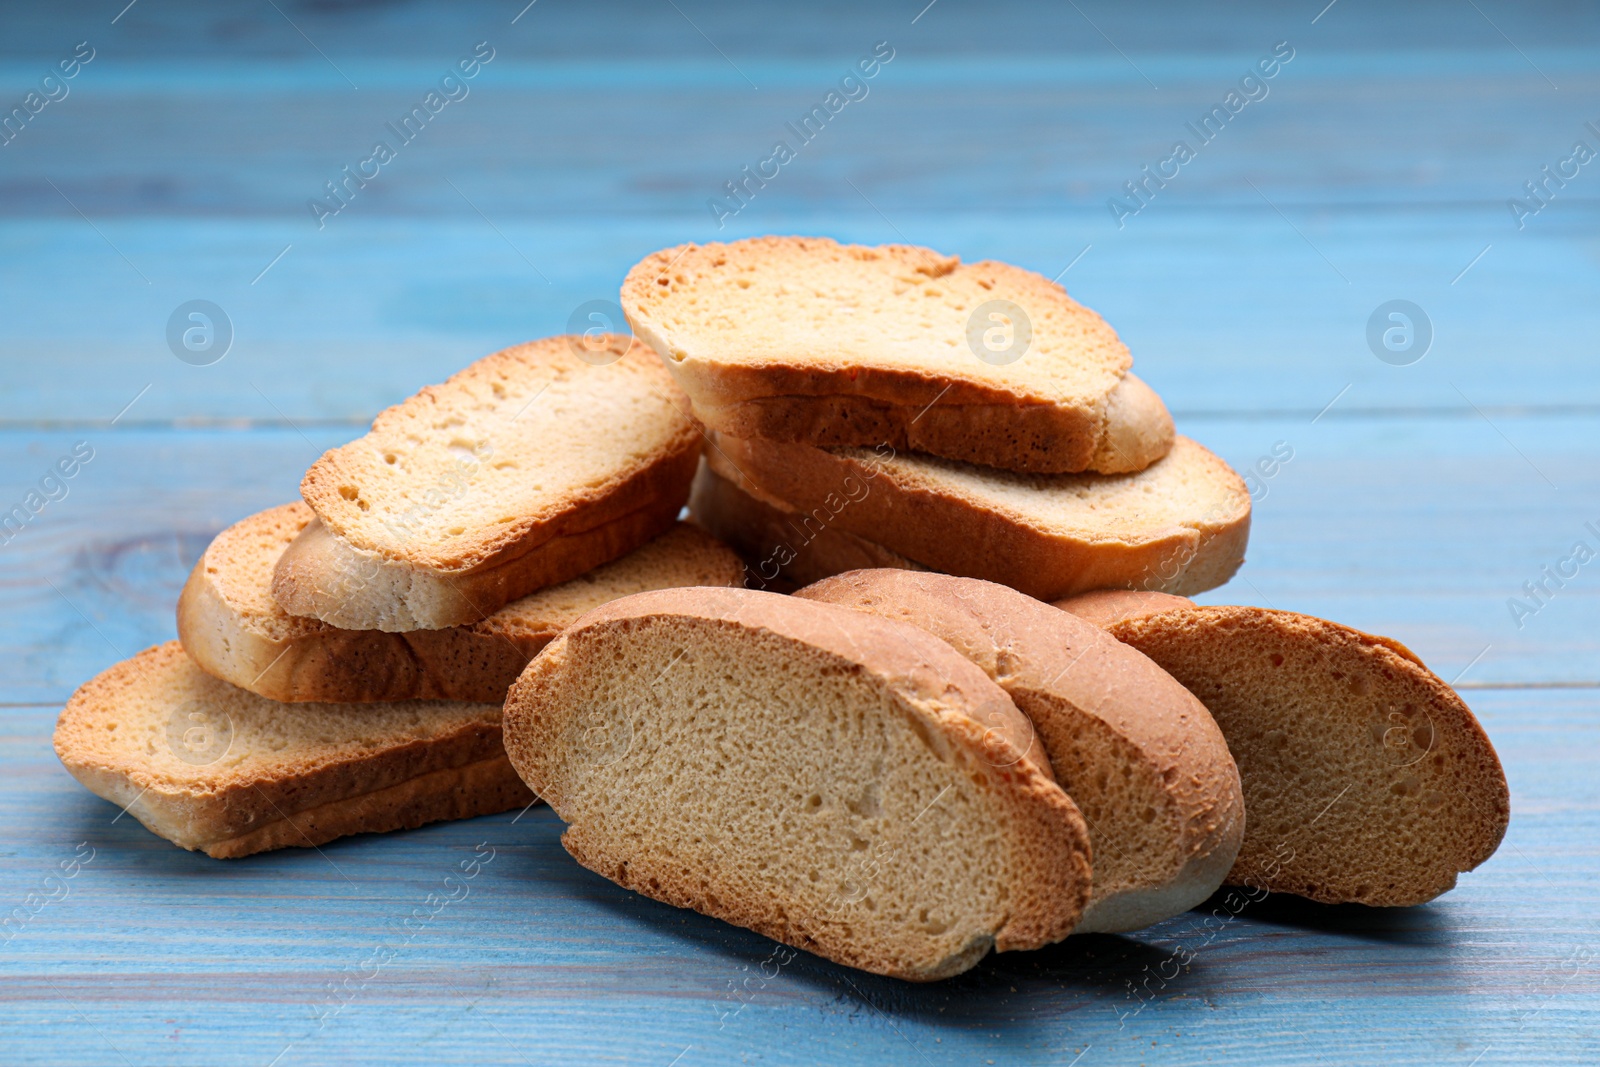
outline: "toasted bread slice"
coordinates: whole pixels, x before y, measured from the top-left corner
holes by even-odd
[[[955,650],[918,628],[834,606],[753,590],[700,588],[639,593],[592,611],[548,646],[513,687],[506,705],[507,749],[518,771],[569,825],[562,841],[582,865],[648,896],[724,919],[844,964],[911,980],[939,979],[966,970],[990,951],[1038,947],[1068,935],[1089,895],[1089,842],[1076,806],[1026,753],[1036,742],[1031,728],[1002,690]]]
[[[764,237],[726,244],[686,245],[652,254],[632,269],[623,284],[621,303],[635,331],[662,356],[707,426],[728,434],[824,446],[889,445],[1011,470],[1054,473],[1083,471],[1122,472],[1142,469],[1166,453],[1175,438],[1171,419],[1157,394],[1131,374],[1128,349],[1100,316],[1074,302],[1061,287],[1030,271],[990,260],[963,266],[958,258],[918,247],[841,245],[826,238]]]
[[[125,809],[156,834],[184,848],[224,859],[283,847],[319,845],[345,835],[416,827],[432,821],[472,817],[526,806],[535,799],[508,764],[503,748],[499,704],[418,701],[380,704],[282,704],[251,694],[202,671],[174,640],[116,664],[79,688],[62,712],[54,734],[55,751],[70,773],[91,792]]]
[[[1045,600],[1099,588],[1126,587],[1194,593],[1225,583],[1242,563],[1249,530],[1250,496],[1242,480],[1226,463],[1188,438],[1179,437],[1169,454],[1142,472],[1124,475],[1020,475],[891,449],[828,449],[719,435],[708,460],[720,473],[724,464],[766,495],[785,502],[795,513],[828,515],[832,526],[939,571],[998,582]]]
[[[822,580],[797,592],[798,597],[840,605],[916,625],[952,645],[993,678],[1034,723],[1057,779],[1085,816],[1094,854],[1093,893],[1075,932],[1121,932],[1140,928],[1195,907],[1220,887],[1238,855],[1245,822],[1239,775],[1222,734],[1203,704],[1152,661],[1096,627],[1012,589],[975,579],[891,569],[857,571]]]
[[[195,566],[177,604],[178,632],[187,652],[209,673],[272,700],[343,702],[430,699],[503,702],[508,689],[530,659],[559,632],[585,612],[612,599],[649,589],[702,585],[738,586],[744,579],[744,566],[730,549],[686,522],[616,560],[568,581],[515,600],[482,621],[460,627],[402,633],[342,630],[315,619],[286,614],[271,597],[271,578],[278,558],[313,516],[308,506],[298,502],[255,514],[220,533]]]
[[[726,478],[721,472],[727,465],[713,454],[703,458],[689,500],[689,519],[729,545],[746,561],[745,587],[783,592],[850,570],[885,567],[924,570],[922,566],[886,548],[831,525],[832,513],[820,508],[809,514],[799,514],[733,474]]]
[[[613,560],[670,528],[688,495],[702,439],[684,398],[646,347],[612,336],[603,350],[588,349],[578,338],[555,337],[496,352],[379,415],[367,436],[323,454],[302,479],[302,494],[318,517],[281,557],[272,592],[282,609],[348,629],[399,631],[436,629],[478,621],[513,600]]]
[[[1199,607],[1181,598],[1146,593],[1112,592],[1064,600],[1058,606],[1105,626],[1111,634],[1151,657],[1205,703],[1222,729],[1241,772],[1247,818],[1245,840],[1228,882],[1335,903],[1393,906],[1423,903],[1454,887],[1458,873],[1474,869],[1496,850],[1509,821],[1509,792],[1497,755],[1478,722],[1459,696],[1398,642],[1293,612],[1238,606]]]

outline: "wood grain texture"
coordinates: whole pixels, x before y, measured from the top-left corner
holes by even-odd
[[[622,276],[643,254],[684,241],[825,230],[839,239],[875,243],[909,238],[968,259],[1002,258],[1061,280],[1075,298],[1104,314],[1131,348],[1137,373],[1160,392],[1177,418],[1197,412],[1318,411],[1350,384],[1339,406],[1402,413],[1540,408],[1600,410],[1600,382],[1575,368],[1573,344],[1600,331],[1600,255],[1594,242],[1600,208],[1558,202],[1518,234],[1500,202],[1412,211],[1344,208],[1285,209],[1288,221],[1266,206],[1164,211],[1159,201],[1119,232],[1101,208],[984,215],[977,199],[951,207],[881,205],[892,225],[856,196],[811,210],[769,210],[759,200],[719,232],[702,204],[726,176],[683,198],[687,215],[583,219],[413,219],[348,213],[320,232],[298,219],[100,218],[94,224],[152,281],[148,285],[83,219],[0,220],[0,286],[16,296],[0,335],[13,359],[0,364],[0,421],[29,424],[48,419],[108,420],[151,384],[124,420],[336,420],[363,425],[380,408],[508,343],[564,331],[580,303],[617,299]],[[177,305],[198,297],[218,303],[234,323],[234,349],[214,366],[187,366],[167,351],[164,326]],[[1423,306],[1434,328],[1432,351],[1412,367],[1383,364],[1367,349],[1366,322],[1378,305],[1400,297]],[[293,211],[320,185],[320,177],[294,192]],[[293,248],[256,283],[250,284],[286,245]],[[1486,246],[1493,246],[1455,285],[1450,284]],[[457,195],[441,182],[437,197]]]
[[[51,708],[10,712],[0,804],[10,830],[0,892],[19,901],[83,840],[96,851],[62,899],[45,907],[6,947],[0,1017],[20,1063],[115,1062],[107,1038],[133,1063],[268,1062],[293,1040],[289,1063],[573,1062],[666,1063],[688,1046],[683,1063],[921,1062],[906,1041],[935,1063],[1064,1063],[1091,1044],[1102,1062],[1468,1062],[1488,1045],[1483,1062],[1587,1063],[1596,1049],[1590,1019],[1600,993],[1593,922],[1573,912],[1593,873],[1594,856],[1569,845],[1596,833],[1600,798],[1586,759],[1600,738],[1594,692],[1495,692],[1474,699],[1507,764],[1516,815],[1502,853],[1441,900],[1421,908],[1390,911],[1267,900],[1205,925],[1226,899],[1129,937],[1086,937],[1040,952],[993,958],[962,979],[922,989],[837,968],[806,956],[768,961],[775,946],[756,935],[641,899],[579,869],[558,846],[559,822],[544,808],[379,838],[362,838],[223,864],[176,851],[77,788],[47,753]],[[461,895],[408,940],[389,932],[485,842],[496,851]],[[348,1005],[319,1027],[329,984],[349,978]],[[374,949],[396,942],[399,952],[381,967],[368,962]],[[88,1013],[106,1038],[76,1018]]]
[[[139,5],[11,11],[0,44],[0,105],[9,108],[81,39],[97,58],[0,153],[0,511],[83,440],[96,454],[0,557],[0,919],[0,1026],[8,1062],[47,1064],[922,1064],[1588,1064],[1600,1061],[1599,910],[1600,562],[1587,565],[1518,626],[1506,603],[1600,527],[1599,171],[1590,163],[1519,230],[1505,203],[1600,121],[1600,17],[1572,4],[1230,5],[827,4],[802,10],[681,0],[609,11],[546,1],[523,5]],[[74,686],[115,660],[173,635],[173,604],[186,572],[214,532],[248,513],[294,498],[301,473],[322,450],[357,436],[378,410],[504,344],[562,330],[580,302],[614,298],[627,267],[659,246],[767,232],[813,232],[1012,260],[1055,278],[1114,323],[1186,432],[1247,473],[1282,442],[1294,457],[1255,480],[1252,548],[1238,579],[1201,599],[1303,610],[1402,639],[1462,690],[1499,749],[1512,785],[1512,828],[1498,854],[1432,905],[1393,912],[1269,899],[1206,925],[1227,897],[1153,929],[992,959],[954,982],[918,989],[781,952],[759,936],[630,895],[572,863],[547,808],[221,863],[178,851],[73,784],[48,745],[55,714]],[[320,231],[305,203],[480,39],[498,50],[471,89]],[[1105,204],[1280,39],[1297,49],[1270,89],[1119,230]],[[719,231],[706,205],[879,39],[897,55],[828,128]],[[166,347],[167,316],[195,297],[220,303],[236,327],[232,351],[211,367],[182,364]],[[1394,297],[1421,304],[1435,329],[1428,356],[1403,368],[1373,358],[1367,316]],[[482,843],[495,857],[462,880]]]

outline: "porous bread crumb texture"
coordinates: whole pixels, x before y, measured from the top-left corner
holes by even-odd
[[[1222,729],[1240,769],[1248,818],[1244,844],[1228,881],[1325,901],[1393,906],[1423,903],[1454,887],[1458,873],[1476,868],[1496,850],[1509,820],[1509,793],[1498,758],[1477,720],[1454,691],[1389,641],[1309,616],[1249,607],[1202,607],[1167,611],[1112,625],[1111,633],[1153,658],[1204,702]]]
[[[525,552],[551,536],[584,529],[637,505],[616,495],[637,492],[640,478],[700,449],[700,435],[683,396],[648,348],[623,337],[607,338],[615,361],[598,365],[580,357],[581,339],[556,336],[496,352],[380,414],[366,436],[324,454],[304,475],[301,494],[329,530],[354,548],[430,569],[464,573]],[[693,465],[681,475],[684,496]]]
[[[914,570],[928,569],[890,550],[832,525],[832,512],[818,508],[812,514],[801,513],[745,484],[731,468],[713,452],[703,457],[689,500],[689,520],[731,546],[743,558],[748,568],[743,582],[747,587],[782,592],[855,569],[893,567]]]
[[[1249,532],[1250,495],[1241,478],[1221,459],[1188,438],[1179,437],[1168,455],[1137,474],[1032,475],[1001,471],[925,455],[868,449],[829,449],[718,435],[715,440],[726,461],[757,488],[803,514],[824,508],[834,526],[939,571],[998,582],[1046,601],[1108,586],[1195,594],[1226,582],[1243,562]]]
[[[642,324],[664,337],[671,361],[706,359],[747,365],[786,364],[824,372],[870,366],[897,367],[943,377],[1024,403],[1064,403],[1089,409],[1101,401],[1133,363],[1129,351],[1102,317],[1073,301],[1062,288],[1033,272],[990,260],[963,266],[958,257],[911,245],[847,246],[827,238],[762,237],[730,243],[682,246],[654,253],[631,271],[623,287],[625,309],[636,329]],[[1001,298],[1021,305],[1033,324],[1030,353],[1015,363],[997,366],[977,359],[967,346],[968,319],[980,305]]]
[[[1245,820],[1239,777],[1220,730],[1200,702],[1149,659],[1091,624],[1008,588],[974,579],[890,570],[862,570],[821,581],[795,594],[914,624],[947,642],[992,677],[1031,719],[1058,780],[1086,818],[1095,854],[1093,896],[1078,930],[1104,932],[1137,929],[1194,907],[1219,887],[1238,853]]]
[[[91,791],[126,809],[154,832],[184,847],[223,856],[244,854],[241,838],[257,848],[317,844],[342,834],[417,825],[432,818],[482,814],[527,804],[533,796],[496,767],[503,754],[499,704],[418,701],[369,704],[278,704],[223,682],[195,666],[177,642],[167,642],[109,668],[79,688],[60,715],[54,735],[55,750],[67,769]],[[295,820],[301,812],[317,813],[312,820]],[[272,825],[288,821],[293,834]]]
[[[729,548],[685,522],[621,558],[564,583],[544,588],[509,604],[477,623],[444,629],[397,633],[344,629],[282,611],[270,594],[274,568],[287,546],[312,517],[309,507],[298,501],[253,515],[219,533],[199,560],[178,601],[178,629],[186,650],[203,668],[225,680],[275,700],[295,702],[442,699],[500,702],[522,668],[549,640],[585,612],[609,600],[648,589],[701,585],[737,585],[743,580],[743,564]]]
[[[585,866],[645,895],[716,916],[853,967],[912,980],[932,980],[965,971],[990,950],[1033,947],[1064,937],[1075,922],[1088,892],[1088,841],[1071,800],[1007,745],[998,747],[980,723],[985,709],[1005,696],[958,654],[919,631],[835,608],[747,590],[694,590],[639,595],[604,607],[551,644],[519,680],[507,702],[507,747],[518,770],[569,825],[563,843]],[[890,626],[903,631],[909,649],[884,644]]]
[[[866,444],[878,441],[1017,470],[1137,470],[1160,456],[1172,442],[1171,419],[1155,394],[1126,374],[1132,360],[1126,347],[1100,316],[1073,301],[1061,287],[1031,271],[990,260],[971,264],[921,247],[841,245],[827,238],[763,237],[726,244],[686,245],[652,254],[629,271],[620,299],[634,329],[660,353],[708,426],[730,433],[818,444]],[[1005,327],[979,310],[997,300],[1022,308],[1030,338],[1020,359],[998,363],[980,359],[968,334]],[[1129,397],[1112,400],[1126,380],[1134,383]]]
[[[287,614],[278,606],[271,593],[274,568],[287,547],[314,517],[314,512],[302,500],[258,512],[224,529],[214,538],[195,567],[216,597],[253,632],[275,642],[286,642],[332,628],[313,618]]]

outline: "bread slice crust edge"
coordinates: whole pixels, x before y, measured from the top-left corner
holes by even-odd
[[[323,453],[301,479],[301,493],[328,531],[354,549],[427,570],[459,575],[492,568],[533,549],[549,537],[578,533],[636,509],[654,497],[685,497],[702,441],[701,429],[688,411],[688,402],[646,346],[621,335],[600,337],[602,351],[593,365],[581,354],[591,351],[585,338],[555,336],[513,346],[477,360],[439,384],[428,386],[377,415],[367,435]],[[593,485],[567,486],[573,494],[555,507],[545,505],[536,513],[513,514],[504,522],[480,522],[455,532],[432,531],[423,537],[412,528],[422,525],[441,526],[453,503],[473,490],[461,480],[497,463],[494,442],[500,440],[500,454],[522,426],[533,426],[542,413],[536,402],[556,383],[569,383],[577,377],[603,396],[629,382],[638,399],[649,402],[667,423],[647,455],[616,456]],[[523,373],[549,379],[517,411],[476,430],[488,440],[451,444],[451,452],[460,454],[456,470],[440,472],[437,486],[402,484],[404,491],[422,496],[392,521],[376,521],[361,484],[366,467],[401,470],[373,460],[377,440],[446,441],[462,416],[447,406],[481,399],[481,384],[494,388],[502,370],[510,378]],[[578,395],[568,411],[584,410],[584,394]],[[513,402],[502,395],[498,402],[509,408]],[[428,479],[422,472],[406,478]]]
[[[834,526],[936,570],[996,582],[1048,601],[1095,589],[1118,586],[1194,594],[1225,583],[1243,563],[1250,527],[1250,497],[1241,479],[1217,457],[1183,437],[1160,463],[1190,463],[1216,481],[1217,501],[1179,522],[1153,524],[1132,540],[1113,533],[1065,532],[1042,527],[1043,517],[1013,507],[1000,493],[964,498],[941,473],[937,462],[888,450],[834,450],[717,435],[713,438],[726,463],[757,489],[801,512],[829,503]],[[1148,479],[1158,476],[1152,468],[1125,478]],[[861,487],[841,505],[849,486]]]
[[[846,246],[828,238],[762,237],[725,244],[685,245],[656,252],[632,268],[623,284],[621,301],[636,333],[662,357],[708,427],[739,436],[758,436],[811,445],[891,445],[1008,469],[1045,472],[1139,470],[1165,453],[1175,436],[1170,416],[1156,394],[1136,379],[1124,389],[1132,359],[1102,317],[1072,300],[1060,286],[1033,272],[991,260],[962,265],[959,258],[912,245]],[[1100,359],[1100,388],[1092,397],[1057,393],[1024,375],[964,352],[956,357],[942,345],[930,350],[930,365],[918,368],[873,361],[870,356],[807,355],[803,363],[776,358],[721,358],[664,321],[662,310],[689,271],[720,267],[731,258],[772,259],[819,256],[892,265],[906,280],[936,286],[953,274],[973,277],[982,291],[1013,297],[1025,307],[1050,308],[1091,351],[1074,357]]]
[[[1076,932],[1120,932],[1144,927],[1200,904],[1221,885],[1239,851],[1246,820],[1238,772],[1222,734],[1202,704],[1148,658],[1094,626],[1007,587],[966,577],[882,569],[842,573],[797,591],[796,596],[838,604],[916,625],[951,644],[989,674],[1032,720],[1059,781],[1084,814],[1096,855],[1094,893]]]
[[[507,751],[523,776],[570,825],[564,841],[579,861],[615,881],[666,902],[696,909],[856,967],[913,980],[931,980],[964,970],[990,949],[1033,948],[1064,936],[1076,922],[1088,892],[1088,838],[1074,804],[999,731],[955,709],[963,707],[1002,708],[1023,719],[998,688],[949,647],[915,628],[903,627],[904,648],[885,628],[889,624],[844,610],[748,589],[693,589],[638,594],[603,606],[562,634],[525,672],[506,700]],[[910,960],[855,943],[823,914],[805,915],[803,903],[718,883],[720,868],[688,868],[600,829],[595,813],[574,809],[590,802],[575,753],[563,742],[589,712],[575,705],[599,683],[582,674],[592,650],[640,640],[641,628],[679,625],[705,642],[774,642],[815,658],[819,670],[868,679],[893,697],[893,707],[933,751],[988,784],[1012,829],[1026,824],[1031,876],[1008,888],[1008,914],[997,930],[937,959]],[[1051,872],[1043,882],[1031,881],[1039,869]]]
[[[222,761],[206,766],[171,763],[162,771],[154,761],[125,753],[96,735],[139,724],[124,722],[118,711],[129,698],[176,688],[200,702],[241,698],[260,703],[256,711],[265,715],[269,702],[205,674],[173,640],[115,664],[81,686],[63,709],[52,737],[56,753],[67,770],[92,793],[126,808],[154,833],[184,848],[229,858],[260,850],[298,844],[319,844],[345,834],[394,829],[443,818],[490,813],[530,804],[534,797],[498,764],[505,759],[498,705],[455,703],[461,721],[446,733],[369,748],[352,742],[341,755],[328,751],[300,764],[287,762],[271,776],[241,772]],[[328,705],[325,713],[334,717],[363,705]],[[315,813],[314,820],[300,819],[302,813]]]
[[[283,554],[275,573],[272,595],[289,614],[313,617],[345,629],[397,632],[441,629],[478,622],[511,601],[548,586],[561,583],[619,557],[670,529],[686,501],[697,455],[687,454],[674,461],[687,473],[669,478],[673,493],[649,498],[644,506],[591,526],[546,537],[537,547],[490,567],[464,573],[432,572],[355,548],[315,521],[308,525]]]
[[[713,451],[704,457],[691,492],[688,519],[730,545],[746,562],[746,587],[784,592],[845,571],[873,567],[897,567],[913,570],[928,569],[891,550],[831,525],[831,512],[805,515],[743,483]]]
[[[243,588],[247,574],[284,551],[276,540],[291,537],[315,518],[308,506],[298,501],[247,517],[220,533],[197,562],[180,595],[177,610],[178,634],[188,654],[209,673],[266,698],[286,702],[353,702],[434,699],[500,703],[522,669],[576,614],[563,614],[548,603],[574,586],[557,585],[510,603],[480,622],[442,629],[399,632],[341,629],[321,621],[258,606],[261,599],[271,604],[269,571],[267,589]],[[733,584],[742,579],[742,567],[732,552],[689,524],[681,523],[622,558],[572,581],[581,588],[620,569],[631,575],[652,565],[675,570],[682,556],[685,577],[692,559],[697,578],[712,584]],[[253,562],[238,559],[244,552],[268,556]]]
[[[1249,818],[1244,845],[1227,881],[1327,902],[1401,907],[1427,902],[1454,887],[1459,873],[1475,869],[1495,852],[1509,824],[1509,790],[1497,754],[1480,724],[1460,696],[1399,642],[1311,616],[1248,606],[1183,606],[1157,600],[1147,612],[1127,593],[1116,615],[1090,600],[1088,615],[1100,614],[1111,634],[1144,652],[1190,688],[1212,711],[1240,766]],[[1343,764],[1339,774],[1318,770],[1321,763]],[[1057,605],[1074,611],[1071,598]]]

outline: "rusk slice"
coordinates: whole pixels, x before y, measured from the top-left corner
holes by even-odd
[[[1473,870],[1495,851],[1509,822],[1509,793],[1498,758],[1477,720],[1458,695],[1400,643],[1309,616],[1245,606],[1200,607],[1182,598],[1145,593],[1105,592],[1066,600],[1058,606],[1095,622],[1156,661],[1205,703],[1221,728],[1242,774],[1247,821],[1244,844],[1228,881],[1325,901],[1390,906],[1424,903],[1455,886],[1458,872]]]
[[[456,702],[287,705],[251,694],[202,671],[174,640],[115,665],[80,687],[61,714],[53,737],[56,753],[71,774],[91,792],[125,809],[153,832],[181,846],[219,858],[233,858],[282,847],[319,845],[343,835],[416,827],[432,821],[471,817],[525,806],[535,799],[511,768],[503,750],[500,705]]]
[[[656,252],[630,270],[620,299],[634,330],[661,355],[707,426],[728,434],[826,446],[889,445],[1006,469],[1042,472],[1138,471],[1165,454],[1174,439],[1171,419],[1157,394],[1131,374],[1130,352],[1104,320],[1038,274],[999,262],[966,263],[922,247],[841,245],[827,238],[765,237],[725,244],[687,245]]]
[[[1121,932],[1140,928],[1195,907],[1222,885],[1238,854],[1246,823],[1239,774],[1220,731],[1203,704],[1151,660],[1092,625],[1010,588],[974,579],[890,569],[857,571],[821,581],[795,594],[914,624],[953,646],[992,677],[1034,723],[1059,783],[1080,808],[1089,830],[1094,856],[1093,893],[1076,932]]]
[[[702,461],[689,500],[690,520],[728,544],[746,561],[745,587],[783,592],[842,572],[866,568],[895,567],[916,570],[927,569],[893,551],[832,525],[832,510],[823,506],[803,515],[739,478],[713,450]]]
[[[272,573],[280,556],[313,516],[308,506],[298,501],[251,516],[220,533],[195,566],[177,604],[178,632],[187,652],[209,673],[272,700],[337,702],[436,699],[503,702],[508,689],[530,659],[559,632],[585,612],[609,600],[645,590],[680,586],[741,584],[744,567],[732,551],[698,529],[683,523],[617,560],[558,585],[548,587],[514,601],[477,623],[437,630],[390,633],[374,630],[342,630],[316,619],[286,614],[271,597]]]
[[[1076,806],[1026,753],[1036,742],[1027,720],[993,682],[955,650],[918,628],[837,607],[760,591],[704,588],[643,593],[597,608],[550,644],[513,687],[506,704],[507,752],[520,773],[569,825],[562,841],[582,865],[647,896],[725,919],[844,964],[913,981],[959,974],[992,950],[1035,948],[1068,935],[1090,893],[1089,841]]]
[[[825,507],[834,526],[939,571],[998,582],[1045,600],[1094,589],[1122,587],[1193,593],[1225,583],[1242,563],[1249,530],[1250,496],[1242,480],[1226,463],[1187,437],[1179,437],[1168,454],[1141,473],[1121,475],[1031,475],[1005,472],[891,449],[827,449],[718,435],[716,453],[750,484],[802,514]],[[850,497],[852,484],[863,488]]]
[[[616,558],[669,529],[687,497],[702,439],[684,398],[646,347],[612,336],[604,349],[585,348],[580,338],[555,337],[496,352],[379,415],[367,436],[323,454],[302,479],[302,496],[318,515],[280,560],[272,592],[282,609],[345,628],[396,631],[442,628],[480,620],[510,601]]]

